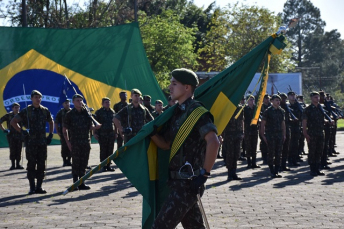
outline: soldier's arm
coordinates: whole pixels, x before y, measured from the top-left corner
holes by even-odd
[[[157,134],[153,136],[151,136],[151,138],[155,144],[156,144],[158,148],[165,150],[171,149],[170,148],[170,142],[166,140],[165,139],[163,136]]]
[[[11,120],[10,124],[16,131],[21,132],[21,129],[18,123],[22,120],[20,120],[19,121],[18,116],[16,116]]]
[[[260,132],[259,130],[261,138],[267,143],[267,141],[265,135],[264,136],[265,130],[266,120],[262,119],[264,120],[261,120],[260,127]]]
[[[62,133],[61,135],[61,132],[57,131],[59,130],[59,126],[57,122],[54,122],[54,125],[58,135],[61,137]]]
[[[49,134],[52,134],[54,130],[54,121],[51,119],[49,122]]]
[[[2,124],[5,120],[6,122],[6,115],[5,115],[1,118],[0,119],[0,129],[4,131],[5,129],[3,125]],[[8,128],[9,128],[9,127],[8,126]]]
[[[218,151],[220,144],[219,140],[215,132],[213,131],[211,131],[207,133],[204,138],[207,144],[206,143],[206,148],[205,159],[203,167],[207,172],[210,172],[214,164],[217,157]]]
[[[283,143],[285,141],[286,137],[286,128],[285,121],[282,121],[282,125],[283,139]]]
[[[307,126],[307,119],[304,119],[302,120],[303,134],[307,141],[308,143],[310,140],[310,136],[308,135]]]

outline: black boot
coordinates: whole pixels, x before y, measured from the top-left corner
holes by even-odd
[[[47,193],[46,190],[43,189],[42,186],[43,179],[37,179],[37,186],[35,190],[35,193],[41,194],[45,194]]]
[[[29,190],[28,194],[31,195],[35,193],[35,179],[31,178],[33,179],[29,179],[30,191]]]
[[[251,168],[262,168],[256,164],[256,157],[254,157],[256,156],[252,157],[252,163]]]
[[[80,189],[78,190],[87,190],[91,189],[91,187],[87,185],[86,186],[84,182],[81,184],[80,184],[78,188]],[[81,178],[80,176],[79,179]]]
[[[14,170],[15,168],[15,160],[11,160],[12,166],[11,164],[10,170]]]
[[[228,174],[227,181],[229,181],[233,180],[232,174],[231,170],[228,169],[227,174]]]
[[[108,166],[106,167],[107,171],[115,171],[115,169],[111,168],[110,163],[106,165]]]
[[[280,166],[278,165],[276,165],[274,169],[275,173],[275,177],[278,178],[282,178],[282,176],[278,174],[280,170]]]
[[[73,184],[78,181],[78,175],[73,175]],[[71,191],[75,191],[80,190],[78,189],[80,188],[76,187]]]
[[[310,175],[313,176],[317,176],[318,175],[315,168],[315,164],[310,164]]]
[[[321,164],[319,163],[320,164],[316,164],[316,170],[315,170],[318,176],[323,176],[326,174],[320,171]]]
[[[17,160],[16,163],[16,169],[24,169],[20,164],[20,160]]]
[[[242,178],[238,177],[238,175],[236,173],[236,169],[234,169],[233,168],[232,173],[233,180],[242,180]]]
[[[282,159],[282,166],[280,167],[280,171],[290,171],[290,168],[286,166],[286,159]]]
[[[274,166],[273,165],[269,165],[270,172],[271,174],[271,178],[276,178],[275,169],[274,171]]]
[[[248,169],[252,167],[251,157],[247,157],[247,167]]]
[[[66,166],[72,166],[71,161],[71,157],[67,157],[66,164]]]
[[[63,167],[67,166],[67,162],[65,157],[63,157]]]

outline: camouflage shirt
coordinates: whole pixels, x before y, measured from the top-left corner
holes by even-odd
[[[277,109],[272,106],[271,106],[265,110],[263,114],[262,120],[264,120],[266,121],[265,128],[265,133],[270,134],[278,133],[282,132],[282,122],[285,121],[285,111],[280,107],[277,108]]]
[[[41,105],[37,108],[36,108],[32,105],[30,105],[26,108],[25,108],[18,113],[15,117],[17,120],[22,122],[25,127],[29,129],[29,143],[32,144],[42,145],[46,145],[46,122],[48,122],[52,121],[52,117],[50,111],[45,107]]]
[[[237,108],[231,118],[224,130],[223,133],[223,135],[225,138],[230,136],[235,137],[241,137],[243,134],[243,113],[242,111],[236,120],[235,117],[241,109],[243,107],[239,104]]]
[[[134,134],[138,133],[145,124],[153,120],[154,119],[153,117],[147,108],[140,104],[139,105],[138,107],[134,107],[131,103],[129,105],[118,112],[115,116],[120,121],[123,128],[129,127],[128,126],[132,128],[132,134]]]
[[[156,111],[154,111],[151,113],[154,119],[158,117],[160,114]],[[163,113],[163,112],[162,111],[162,113]]]
[[[58,130],[56,130],[57,132],[62,134],[62,129],[64,121],[65,116],[67,112],[71,110],[71,108],[67,110],[63,108],[60,110],[59,110],[55,117],[55,120],[54,120],[57,125],[58,123]]]
[[[117,113],[122,109],[128,105],[128,103],[127,102],[121,103],[123,102],[119,102],[115,104],[113,108],[113,109],[115,112],[116,113]]]
[[[110,108],[107,111],[105,108],[101,108],[95,112],[95,119],[102,125],[100,129],[96,131],[99,134],[108,134],[113,132],[114,134],[114,128],[113,117],[115,116],[115,112],[114,110]]]
[[[319,103],[318,106],[311,104],[310,105],[306,107],[303,113],[302,118],[303,120],[307,120],[307,133],[310,135],[317,136],[321,136],[323,135],[325,119],[324,121],[324,114],[320,108],[321,105]]]
[[[175,155],[171,160],[169,166],[169,171],[179,171],[180,167],[187,161],[192,164],[194,170],[198,169],[203,166],[206,148],[206,142],[204,138],[206,134],[207,134],[211,131],[217,132],[216,126],[212,122],[211,114],[207,112],[200,117],[190,134],[186,139],[183,144]],[[166,122],[160,134],[168,141],[172,143],[180,127],[186,119],[197,107],[201,106],[201,104],[189,98],[182,104],[177,106],[174,111],[174,114],[170,120]]]
[[[21,133],[14,129],[14,127],[10,125],[11,120],[13,119],[15,115],[13,114],[15,113],[11,112],[4,115],[4,116],[0,118],[0,123],[6,122],[7,124],[7,129],[11,130],[9,131],[11,132],[7,135],[10,137],[16,138],[17,139],[21,138]],[[19,124],[20,128],[22,125],[21,121]]]
[[[268,105],[265,105],[263,102],[261,109],[261,113],[262,113],[271,106],[272,106],[271,103],[268,103]]]
[[[148,112],[153,113],[155,111],[155,107],[150,104],[148,106],[144,106],[150,111]]]
[[[295,129],[299,129],[301,127],[302,115],[303,112],[300,109],[296,102],[292,103],[294,104],[288,104],[290,108],[295,116],[299,121],[293,121],[289,123],[290,127],[294,130]],[[301,108],[301,105],[300,106]]]
[[[251,125],[251,122],[254,117],[254,115],[256,107],[254,104],[252,108],[250,108],[247,104],[244,108],[243,112],[244,118],[244,130],[245,134],[253,135],[257,135],[258,133],[258,126],[256,125]]]
[[[89,143],[90,139],[90,129],[92,125],[92,120],[89,114],[85,108],[83,108],[80,112],[75,108],[74,108],[68,112],[65,117],[63,125],[69,132],[69,139],[73,145],[73,143],[79,144],[78,143],[82,144]]]

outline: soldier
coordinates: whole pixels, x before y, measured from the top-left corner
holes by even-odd
[[[324,126],[325,122],[323,109],[319,103],[320,99],[320,94],[314,91],[310,94],[311,100],[311,104],[305,108],[302,118],[303,134],[308,144],[308,150],[309,148],[308,157],[308,162],[310,166],[310,175],[313,176],[321,175],[325,175],[324,173],[320,172],[320,168],[321,158],[323,150],[324,144]]]
[[[246,148],[244,138],[243,138],[241,143],[242,153],[241,152],[239,159],[237,160],[244,161],[246,160],[245,156],[246,158]],[[240,102],[241,107],[245,106],[245,97],[243,96]]]
[[[213,123],[211,114],[198,102],[192,99],[195,88],[198,84],[198,79],[196,74],[190,70],[186,69],[177,69],[172,72],[171,83],[169,87],[172,99],[178,100],[179,105],[175,109],[174,114],[170,120],[163,126],[161,133],[155,135],[151,137],[158,147],[164,149],[169,149],[171,145],[173,149],[174,142],[171,144],[171,140],[182,142],[181,147],[174,152],[168,167],[170,178],[167,185],[170,187],[170,192],[153,224],[152,228],[166,228],[164,229],[175,228],[181,222],[184,228],[204,228],[204,226],[201,213],[197,203],[197,194],[203,195],[204,185],[209,175],[216,158],[219,145],[219,141],[216,135],[217,131],[216,127]],[[181,137],[179,129],[184,122],[188,122],[195,119],[193,115],[197,112],[203,113],[191,128],[188,136]],[[196,176],[191,181],[192,173]],[[183,171],[189,171],[186,175]]]
[[[101,128],[95,131],[94,138],[99,142],[100,148],[100,162],[104,161],[104,160],[112,154],[113,154],[114,148],[115,139],[116,137],[115,130],[113,122],[113,119],[115,115],[115,111],[114,110],[110,108],[111,104],[111,102],[109,98],[105,97],[106,98],[102,98],[102,108],[101,108],[95,112],[95,117],[98,122],[102,124]],[[114,170],[110,165],[110,161],[105,168],[105,165],[102,169],[103,172],[108,171],[114,171]]]
[[[143,126],[154,119],[148,109],[144,106],[139,103],[140,95],[141,97],[141,92],[137,89],[132,89],[131,92],[132,103],[131,103],[116,114],[113,120],[121,135],[124,136],[124,143],[128,142],[132,138],[136,135]]]
[[[263,164],[267,164],[267,154],[268,150],[266,144],[264,140],[262,140],[262,136],[259,135],[261,141],[260,142],[260,148],[262,156]],[[265,94],[263,99],[263,103],[261,109],[261,115],[263,114],[265,110],[271,106],[270,100],[270,96],[267,94]]]
[[[246,149],[247,163],[247,168],[259,168],[261,167],[256,164],[256,155],[258,136],[258,129],[257,125],[251,125],[251,122],[254,117],[254,113],[256,108],[255,103],[254,105],[255,97],[251,94],[248,98],[247,104],[244,109],[243,111],[244,115],[244,137]]]
[[[287,95],[288,95],[289,102],[290,104],[290,108],[297,119],[295,119],[291,122],[290,123],[290,133],[291,133],[289,149],[289,159],[288,157],[289,166],[299,166],[298,160],[299,154],[299,142],[301,135],[301,124],[303,108],[301,106],[295,98],[295,92],[291,91],[289,91]]]
[[[115,104],[113,108],[115,112],[116,113],[117,113],[122,109],[128,105],[127,101],[126,103],[127,97],[127,93],[123,91],[119,93],[119,94],[121,101]],[[123,144],[123,139],[121,135],[120,135],[118,130],[115,126],[117,137],[117,149],[119,149]]]
[[[228,170],[228,176],[227,181],[236,180],[243,180],[237,176],[236,172],[237,168],[237,162],[239,158],[240,154],[240,147],[243,137],[244,139],[243,117],[243,113],[242,111],[236,120],[235,117],[242,108],[241,104],[239,104],[233,115],[230,120],[223,132],[222,137],[223,137],[223,141],[226,146],[224,147],[223,154],[226,154],[225,159],[225,164]]]
[[[287,101],[287,96],[285,93],[281,93],[280,95],[281,99],[281,107],[285,112],[285,124],[286,134],[286,138],[283,144],[282,150],[282,154],[280,171],[290,171],[289,167],[286,166],[287,159],[289,155],[289,147],[291,135],[290,130],[290,123],[292,122],[291,117],[292,116],[291,113],[292,112],[289,108],[286,99]]]
[[[163,108],[163,111],[167,110],[170,106],[171,107],[177,103],[179,102],[176,100],[172,100],[171,96],[169,96],[168,99],[168,105]]]
[[[154,111],[155,107],[151,105],[151,97],[150,95],[147,95],[143,96],[143,104],[149,111],[151,113]]]
[[[17,103],[13,103],[12,106],[12,112],[6,114],[2,117],[0,119],[0,127],[4,132],[4,133],[8,135],[6,136],[8,141],[10,152],[10,156],[11,164],[10,170],[17,169],[24,169],[20,164],[21,159],[22,143],[22,138],[21,133],[18,133],[10,124],[11,120],[18,114],[20,109],[20,105]],[[2,124],[2,123],[6,121],[7,125],[7,129],[4,128]],[[20,128],[22,125],[20,122],[19,124]]]
[[[152,115],[154,118],[154,119],[156,118],[163,113],[163,102],[160,100],[156,100],[155,103],[155,111],[153,111]]]
[[[72,166],[72,170],[73,182],[75,183],[77,180],[85,175],[86,169],[88,163],[91,146],[90,145],[90,130],[96,130],[96,128],[100,128],[101,126],[94,127],[92,120],[92,116],[88,112],[86,108],[83,103],[83,96],[78,94],[74,94],[73,99],[74,108],[67,113],[64,120],[63,127],[63,134],[66,141],[67,145],[71,152],[73,160]],[[76,190],[87,190],[91,188],[83,183]]]
[[[305,140],[303,133],[302,120],[301,121],[301,132],[299,142],[299,147],[298,154],[299,156],[298,161],[302,162],[301,161],[300,158],[302,154],[306,154],[304,150]],[[299,95],[298,94],[297,99],[300,105],[303,109],[303,111],[306,107],[306,104],[304,103],[304,99],[303,95]]]
[[[36,193],[40,194],[44,194],[47,192],[42,188],[42,184],[45,174],[45,164],[47,157],[47,145],[50,144],[53,136],[53,132],[54,124],[50,111],[45,107],[40,104],[42,100],[42,94],[36,90],[31,91],[31,98],[32,104],[20,111],[11,121],[11,125],[15,128],[17,132],[22,132],[22,130],[18,123],[22,122],[23,124],[30,131],[25,131],[22,133],[26,135],[25,143],[26,145],[26,157],[28,161],[27,168],[27,177],[29,181],[30,187],[29,195]],[[46,137],[46,122],[50,123],[49,124],[49,135],[50,136]],[[35,184],[35,177],[37,180],[37,187]]]
[[[61,155],[63,159],[63,166],[72,166],[71,161],[71,153],[67,145],[62,132],[64,120],[66,113],[71,110],[70,105],[70,101],[71,100],[67,99],[62,103],[63,107],[56,115],[54,122],[56,131],[60,138],[61,146]]]
[[[285,120],[285,112],[280,106],[281,97],[275,94],[271,98],[272,106],[265,110],[262,118],[260,130],[260,134],[263,140],[266,144],[268,149],[268,163],[272,178],[281,178],[282,176],[278,174],[281,163],[281,156],[283,143],[286,137]]]

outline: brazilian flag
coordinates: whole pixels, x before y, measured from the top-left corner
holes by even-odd
[[[126,144],[98,166],[92,170],[81,179],[67,189],[64,193],[65,194],[77,187],[82,181],[88,178],[94,173],[98,171],[112,159],[143,197],[142,224],[142,228],[151,228],[152,224],[160,209],[168,193],[166,182],[168,178],[168,166],[170,154],[170,150],[164,151],[158,148],[150,139],[149,135],[153,130],[155,125],[159,127],[166,123],[172,116],[176,105],[167,110],[156,119],[144,126],[139,133]],[[224,129],[236,109],[236,105],[238,104],[254,76],[262,61],[268,62],[270,54],[269,48],[273,46],[273,41],[278,37],[275,33],[238,61],[195,90],[195,99],[201,101],[214,117],[214,121],[220,134]],[[267,62],[265,66],[269,66]]]
[[[55,29],[33,28],[0,27],[0,94],[0,117],[11,111],[11,106],[15,101],[23,108],[31,103],[30,94],[33,89],[39,90],[43,94],[42,105],[48,107],[54,117],[61,107],[59,99],[65,84],[65,77],[69,78],[76,91],[84,96],[88,106],[98,110],[101,106],[101,99],[108,96],[113,104],[120,101],[119,96],[119,91],[127,91],[129,99],[131,88],[139,88],[143,94],[148,94],[152,96],[153,101],[159,99],[167,102],[158,84],[150,67],[141,39],[138,23],[133,23],[113,27],[85,29]],[[0,147],[7,146],[6,136],[0,132]],[[74,90],[68,90],[67,96],[70,100],[75,93]]]

